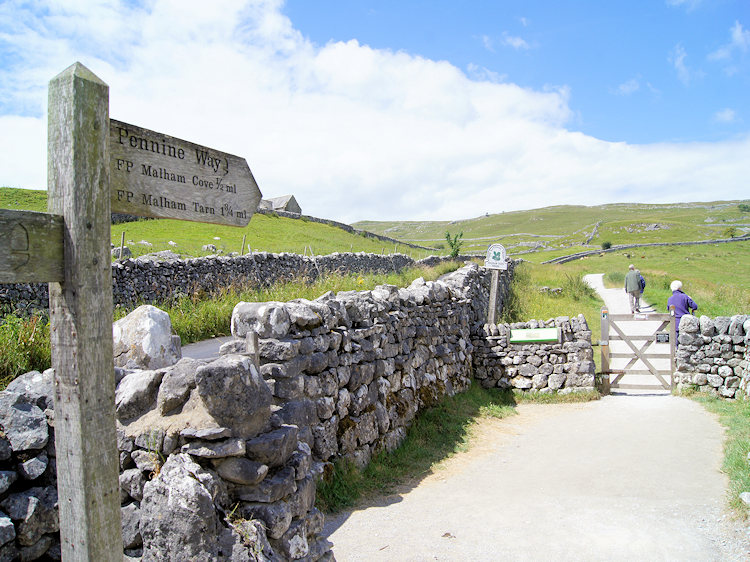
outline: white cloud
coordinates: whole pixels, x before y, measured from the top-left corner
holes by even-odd
[[[723,45],[708,55],[708,60],[719,61],[727,61],[733,57],[734,52],[746,53],[750,48],[750,30],[744,29],[742,25],[739,21],[735,21],[735,23],[730,30],[730,40],[728,44]]]
[[[685,86],[689,85],[691,78],[691,72],[685,61],[687,54],[684,48],[681,44],[677,44],[673,49],[669,56],[668,60],[672,64],[676,71],[679,79]]]
[[[518,50],[522,49],[527,50],[531,47],[522,37],[512,36],[505,31],[502,36],[502,44],[513,48]]]
[[[489,51],[494,53],[495,52],[494,47],[494,43],[491,37],[490,37],[486,35],[482,35],[481,38],[482,43],[485,49]]]
[[[731,45],[743,52],[747,52],[750,47],[750,31],[743,28],[739,21],[735,21],[735,23],[731,30]]]
[[[630,95],[636,92],[640,89],[640,82],[639,78],[632,78],[621,84],[616,88],[615,93],[625,96]]]
[[[153,0],[125,15],[122,2],[98,0],[90,4],[49,1],[41,12],[33,12],[26,1],[0,3],[0,45],[11,45],[19,63],[0,68],[0,99],[9,100],[0,119],[0,184],[42,189],[46,184],[46,82],[78,59],[110,85],[110,112],[112,117],[245,157],[266,197],[293,193],[306,213],[348,222],[363,219],[455,219],[502,211],[556,204],[597,204],[618,201],[665,201],[743,198],[750,173],[750,135],[721,143],[643,145],[605,142],[568,129],[573,118],[566,86],[538,91],[519,87],[477,66],[468,68],[469,76],[453,65],[403,53],[374,49],[352,41],[316,46],[306,40],[280,11],[281,0],[250,1],[216,0],[208,11],[203,0]]]
[[[736,112],[730,108],[726,108],[718,111],[714,114],[714,121],[721,123],[732,123],[736,121],[737,117]]]
[[[702,0],[666,0],[666,4],[670,6],[679,7],[686,7],[687,11],[691,11],[697,8],[702,2]]]

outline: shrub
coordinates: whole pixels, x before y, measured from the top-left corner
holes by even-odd
[[[449,231],[446,231],[445,235],[448,245],[450,249],[450,257],[455,258],[460,254],[460,250],[464,242],[461,239],[463,235],[462,231],[452,237]]]
[[[604,241],[603,243],[602,241],[601,247],[603,250],[607,250],[611,248],[612,244],[608,241]]]

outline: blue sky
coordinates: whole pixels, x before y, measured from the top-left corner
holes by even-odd
[[[283,10],[303,34],[318,44],[355,39],[374,48],[401,51],[435,60],[447,60],[473,77],[484,78],[487,74],[535,90],[565,86],[570,90],[569,105],[574,114],[569,127],[604,140],[637,143],[720,140],[750,130],[750,1],[667,1],[661,0],[540,2],[518,1],[381,1],[343,0],[320,2],[289,0]]]
[[[549,205],[630,202],[662,203],[747,198],[750,167],[750,6],[749,0],[513,1],[406,1],[212,0],[52,0],[42,1],[0,0],[0,184],[38,189],[46,186],[46,109],[48,80],[78,60],[110,85],[110,115],[115,118],[247,158],[265,198],[293,193],[306,213],[348,222],[367,219],[448,220]]]

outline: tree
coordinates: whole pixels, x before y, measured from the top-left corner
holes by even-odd
[[[607,241],[603,241],[601,245],[602,249],[605,250],[610,249],[612,245],[611,242]]]
[[[750,212],[750,205],[742,203],[738,205],[739,210],[744,213]]]
[[[724,230],[724,234],[726,237],[733,238],[736,236],[738,231],[736,227],[732,226]]]
[[[463,242],[461,239],[463,235],[462,231],[452,237],[449,231],[446,231],[445,236],[446,236],[446,240],[450,249],[450,258],[457,258],[460,252]]]

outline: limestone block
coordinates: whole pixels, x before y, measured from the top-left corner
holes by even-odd
[[[175,364],[181,357],[181,350],[178,342],[172,336],[171,321],[167,313],[151,305],[143,305],[113,324],[114,364],[118,367],[133,369],[157,369]]]
[[[716,333],[720,335],[723,334],[727,334],[729,327],[731,324],[731,317],[720,316],[714,319]],[[687,317],[682,317],[681,322],[680,328],[682,331],[682,321]]]
[[[142,546],[142,540],[140,530],[140,508],[136,503],[131,503],[121,508],[121,517],[123,549],[133,549]]]
[[[185,453],[195,457],[210,459],[224,458],[229,457],[240,457],[246,455],[246,442],[241,438],[231,438],[220,441],[193,441],[182,446],[181,453]]]
[[[254,486],[261,482],[267,476],[269,469],[268,465],[241,457],[230,457],[218,461],[214,461],[214,466],[219,476],[223,479],[236,484]]]
[[[680,320],[680,324],[679,328],[680,334],[687,333],[697,333],[700,328],[699,321],[698,317],[690,315],[684,315]]]
[[[265,433],[247,441],[246,444],[246,453],[247,457],[272,467],[280,466],[286,462],[297,447],[298,429],[296,425],[284,425],[278,429]]]
[[[143,544],[143,562],[167,560],[201,560],[218,558],[218,541],[221,527],[211,488],[221,486],[220,482],[210,483],[210,479],[219,479],[192,461],[188,455],[179,454],[170,456],[156,478],[146,483],[140,508],[141,512],[140,528]]]
[[[0,503],[0,507],[15,523],[16,540],[20,546],[31,546],[41,539],[43,535],[57,532],[59,528],[57,488],[54,486],[36,487],[10,495]]]
[[[716,374],[709,374],[708,376],[707,374],[707,379],[710,386],[714,388],[718,388],[722,385],[724,381],[723,377],[720,376]]]
[[[712,337],[716,332],[714,321],[709,317],[704,315],[700,315],[699,322],[700,334],[703,336]]]
[[[243,338],[252,331],[256,332],[260,338],[282,338],[287,335],[291,326],[290,317],[284,303],[272,302],[259,303],[239,302],[233,309],[231,324],[231,332],[235,337]]]
[[[546,387],[548,382],[548,375],[538,374],[533,376],[532,381],[532,388],[537,390]]]
[[[562,388],[565,383],[567,378],[565,374],[559,373],[561,374],[553,374],[548,377],[547,384],[548,388],[555,390]]]
[[[522,376],[517,376],[510,380],[512,386],[519,389],[526,390],[532,388],[532,381],[530,378]]]
[[[4,470],[0,472],[0,495],[4,494],[16,480],[17,480],[18,476],[16,472],[11,470],[9,471]]]
[[[196,388],[207,410],[221,426],[232,428],[236,436],[243,438],[251,438],[258,434],[269,420],[272,395],[270,390],[249,358],[239,355],[229,355],[220,357],[211,363],[199,367],[196,372]]]
[[[46,451],[42,451],[42,453],[18,464],[18,468],[19,474],[26,480],[34,480],[42,476],[47,468],[49,461]]]
[[[4,513],[0,511],[0,547],[5,545],[14,539],[15,539],[16,535],[15,528],[13,524],[11,519]]]
[[[273,474],[268,476],[255,486],[242,486],[234,488],[231,492],[233,498],[243,501],[252,502],[274,503],[286,497],[295,492],[297,488],[294,469],[286,467]]]
[[[270,503],[248,502],[240,504],[239,515],[245,519],[259,519],[264,523],[268,537],[276,539],[280,537],[285,533],[292,521],[291,508],[286,502],[281,501],[274,503]]]
[[[125,420],[141,416],[155,405],[159,386],[164,376],[164,370],[139,370],[126,375],[120,382],[116,389],[115,398],[116,411],[118,419]]]
[[[12,450],[16,452],[28,450],[37,450],[42,449],[47,445],[49,434],[47,419],[43,411],[36,405],[28,402],[25,396],[12,392],[0,392],[0,426],[4,431],[5,437],[8,441]]]
[[[119,482],[121,493],[121,497],[125,502],[128,496],[140,502],[143,497],[143,490],[146,480],[145,476],[141,470],[136,468],[124,470],[119,476]],[[123,494],[127,495],[123,499]]]
[[[46,409],[54,409],[54,369],[48,369],[41,373],[38,371],[31,371],[17,377],[8,384],[4,391],[20,394],[25,396],[27,402],[34,404],[39,407],[43,412]]]

